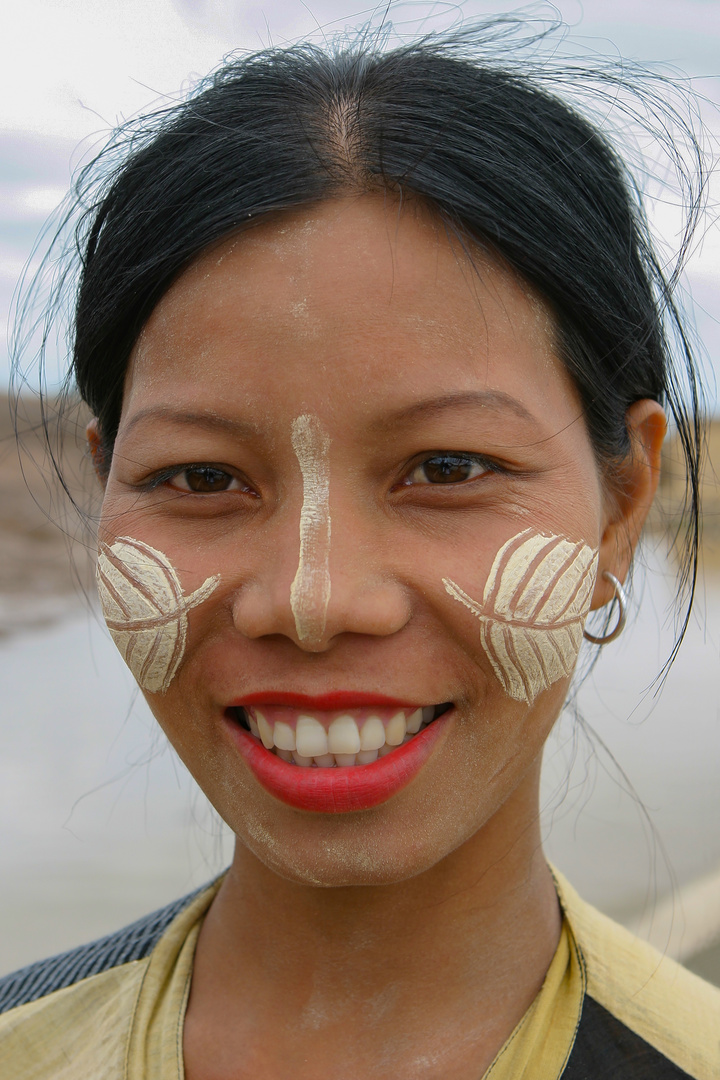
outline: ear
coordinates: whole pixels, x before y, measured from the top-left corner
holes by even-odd
[[[92,418],[86,426],[86,437],[94,469],[97,476],[104,489],[107,482],[108,465],[97,418]]]
[[[655,400],[643,399],[633,404],[626,413],[626,422],[631,444],[631,451],[620,467],[615,491],[608,498],[607,520],[599,548],[598,576],[591,606],[593,610],[603,606],[613,599],[613,586],[601,577],[604,570],[610,571],[622,584],[627,576],[640,535],[656,493],[660,475],[662,445],[668,424],[662,408]]]

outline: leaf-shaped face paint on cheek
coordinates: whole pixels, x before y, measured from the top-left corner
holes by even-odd
[[[531,704],[539,694],[555,682],[571,674],[579,653],[585,620],[588,613],[597,572],[598,553],[583,542],[574,543],[562,537],[534,534],[528,528],[505,543],[496,556],[485,586],[482,603],[476,602],[451,579],[443,578],[446,591],[470,610],[481,622],[481,643],[502,686],[511,698]]]
[[[166,555],[150,546],[131,537],[121,537],[111,546],[101,544],[97,567],[98,590],[104,617],[114,641],[140,686],[147,691],[165,693],[182,662],[187,639],[188,611],[204,601],[215,589],[220,579],[218,575],[209,578],[194,592],[185,597],[178,575]]]

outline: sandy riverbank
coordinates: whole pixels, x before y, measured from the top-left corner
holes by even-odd
[[[92,500],[87,494],[94,486],[84,446],[84,421],[78,410],[71,410],[64,424],[60,426],[52,406],[48,412],[46,440],[40,403],[34,398],[23,398],[17,420],[19,441],[16,437],[15,423],[7,396],[0,396],[0,636],[56,622],[82,610],[86,592],[93,589],[92,524],[84,525],[81,516],[72,508],[72,496],[92,515]],[[68,495],[52,466],[52,455],[62,454],[64,480],[71,491]]]

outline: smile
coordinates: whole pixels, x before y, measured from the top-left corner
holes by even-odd
[[[452,703],[426,706],[408,705],[383,699],[361,704],[356,694],[345,704],[340,699],[351,695],[328,695],[322,699],[303,699],[284,694],[262,695],[228,708],[225,713],[237,746],[261,785],[280,800],[299,809],[336,813],[367,809],[384,801],[411,781],[427,759],[445,724],[438,722],[452,710]]]

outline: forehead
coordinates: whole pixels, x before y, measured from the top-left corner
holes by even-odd
[[[501,263],[475,251],[471,258],[459,240],[419,202],[404,204],[375,195],[335,200],[268,219],[204,253],[185,271],[157,306],[133,350],[124,405],[169,394],[175,399],[188,395],[211,409],[218,393],[267,407],[269,401],[287,399],[296,415],[300,408],[320,412],[352,403],[370,407],[382,397],[420,398],[449,386],[457,390],[482,388],[512,395],[539,408],[578,410],[577,396],[553,349],[553,323],[545,306]]]

